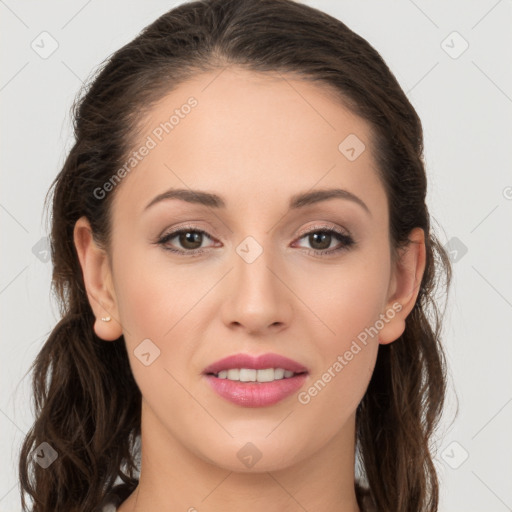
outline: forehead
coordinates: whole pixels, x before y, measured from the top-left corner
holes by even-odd
[[[276,73],[258,73],[236,68],[228,68],[201,74],[175,88],[156,103],[144,118],[139,136],[133,150],[140,153],[144,145],[148,148],[123,180],[117,192],[115,202],[129,202],[131,211],[140,213],[153,196],[171,187],[219,191],[224,197],[234,190],[230,202],[246,206],[248,198],[258,199],[260,205],[273,203],[280,192],[284,200],[298,192],[317,187],[341,186],[366,195],[383,195],[370,146],[371,126],[346,108],[335,91],[326,85]]]

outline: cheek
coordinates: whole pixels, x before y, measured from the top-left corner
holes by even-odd
[[[192,308],[204,294],[207,283],[192,281],[182,272],[170,271],[170,266],[151,264],[147,257],[132,250],[131,254],[128,249],[118,261],[116,277],[116,288],[118,307],[131,368],[135,380],[145,400],[151,408],[154,414],[161,415],[163,421],[167,410],[179,410],[185,413],[180,418],[200,417],[200,413],[180,383],[186,383],[188,378],[189,361],[196,348],[193,343],[194,336],[191,332],[189,318]],[[173,420],[172,424],[182,422]]]
[[[201,299],[211,285],[203,280],[193,278],[193,273],[181,269],[167,259],[160,248],[134,250],[133,246],[119,249],[119,255],[116,276],[116,291],[120,317],[123,325],[132,340],[149,337],[166,343],[173,338],[173,334],[187,325],[187,315]]]
[[[126,247],[119,246],[118,257],[116,264],[116,295],[120,320],[123,327],[123,331],[132,371],[142,393],[148,398],[159,394],[164,383],[167,388],[173,388],[176,381],[171,378],[170,372],[180,383],[185,379],[184,370],[189,367],[187,363],[194,351],[189,316],[195,305],[204,294],[207,283],[187,279],[187,274],[183,272],[171,271],[171,265],[165,265],[165,257],[157,262],[148,257],[148,252],[139,251]]]
[[[355,255],[338,266],[334,266],[328,269],[323,269],[312,276],[311,272],[302,278],[301,292],[323,325],[322,331],[325,335],[320,337],[323,346],[328,352],[342,349],[367,328],[375,324],[386,302],[387,291],[389,282],[389,262],[384,258],[365,258],[365,254]]]
[[[372,374],[379,346],[378,327],[381,323],[379,319],[384,307],[389,279],[389,262],[384,258],[371,257],[366,259],[362,256],[352,260],[344,265],[331,268],[325,275],[316,275],[315,280],[309,278],[308,299],[312,310],[318,313],[321,324],[316,334],[311,331],[311,336],[315,341],[316,351],[318,358],[311,384],[300,401],[304,404],[312,403],[311,411],[320,412],[320,408],[331,408],[340,411],[340,404],[349,411],[355,408],[363,396]]]

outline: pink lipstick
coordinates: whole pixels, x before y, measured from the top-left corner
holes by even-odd
[[[235,404],[246,407],[263,407],[272,405],[279,402],[297,391],[303,386],[308,374],[308,368],[293,360],[277,354],[268,353],[258,356],[252,356],[248,354],[236,354],[220,360],[208,366],[203,372],[209,384],[218,395]]]

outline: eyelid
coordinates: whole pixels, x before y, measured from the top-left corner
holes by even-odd
[[[206,237],[213,241],[217,241],[209,232],[202,228],[198,226],[190,225],[184,225],[182,226],[174,227],[168,231],[166,230],[163,231],[162,234],[157,237],[157,241],[166,238],[170,237],[171,239],[179,235],[180,233],[189,231],[190,232],[195,232],[203,234]]]
[[[298,232],[297,237],[300,238],[313,232],[325,230],[332,230],[342,235],[350,237],[352,236],[350,231],[345,228],[340,228],[334,225],[316,224],[302,229]],[[211,239],[212,240],[216,240],[206,230],[196,225],[185,225],[172,228],[169,232],[164,231],[156,238],[159,240],[172,234],[175,236],[184,230],[199,232]]]
[[[298,236],[302,237],[313,232],[325,230],[331,230],[337,232],[337,233],[348,237],[352,237],[352,236],[349,230],[345,228],[341,228],[335,225],[320,225],[316,224],[300,230]]]
[[[351,246],[357,245],[349,230],[335,225],[316,224],[305,228],[301,229],[294,241],[294,243],[313,233],[324,232],[329,232],[337,234],[340,240],[344,240],[342,247],[335,249],[310,249],[304,248],[308,254],[312,254],[318,257],[327,257],[345,250]],[[219,242],[205,230],[198,226],[190,225],[175,226],[168,232],[164,231],[157,239],[154,243],[157,245],[161,245],[164,249],[181,256],[187,256],[191,257],[200,255],[215,245],[191,250],[177,249],[172,249],[166,246],[172,239],[184,232],[190,231],[200,233],[207,238],[214,242]]]
[[[208,227],[202,227],[198,224],[180,224],[170,227],[165,228],[156,238],[158,240],[171,235],[177,236],[176,235],[183,231],[190,231],[199,232],[205,235],[210,239],[215,240],[213,236],[209,232],[213,230]]]

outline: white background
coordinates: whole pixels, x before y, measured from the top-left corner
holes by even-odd
[[[512,509],[512,342],[509,323],[512,318],[512,70],[512,0],[453,1],[399,0],[348,1],[318,0],[304,2],[334,15],[367,40],[381,53],[420,115],[425,131],[425,154],[429,179],[428,204],[443,244],[456,237],[468,250],[454,262],[454,282],[446,319],[445,342],[450,368],[450,384],[458,396],[459,412],[455,418],[455,393],[452,389],[440,434],[437,463],[442,483],[441,512],[504,512]],[[0,0],[1,73],[0,77],[1,127],[0,199],[1,247],[0,294],[1,321],[0,424],[0,512],[21,511],[17,475],[17,455],[22,439],[32,422],[28,369],[58,318],[57,306],[50,301],[51,263],[42,261],[44,254],[37,244],[48,234],[43,215],[43,198],[71,146],[69,109],[79,88],[101,61],[132,39],[143,28],[179,2],[167,1],[86,0],[37,2],[25,0]],[[45,60],[30,47],[45,30],[59,43],[55,52]],[[470,46],[458,58],[451,57],[463,49],[464,39]]]

